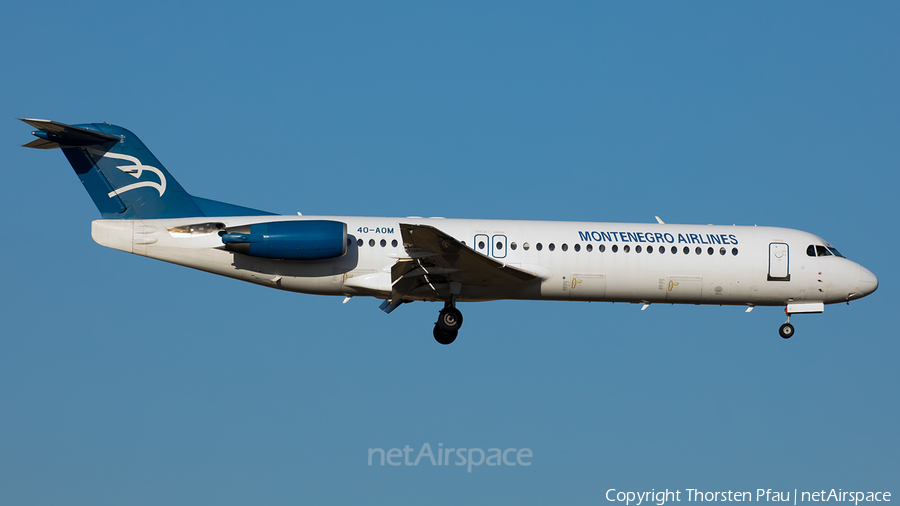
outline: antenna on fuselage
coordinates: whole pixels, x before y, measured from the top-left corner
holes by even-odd
[[[655,218],[659,224],[665,224],[662,219],[658,216],[655,216]]]

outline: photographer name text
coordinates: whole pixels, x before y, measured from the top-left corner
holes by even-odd
[[[611,502],[620,502],[627,506],[657,505],[662,506],[669,502],[768,502],[791,503],[795,505],[799,503],[832,502],[846,502],[855,504],[870,502],[890,502],[891,493],[882,491],[847,491],[837,488],[808,491],[790,490],[758,489],[754,492],[746,491],[709,491],[689,488],[678,490],[622,491],[615,489],[607,489],[606,499]]]

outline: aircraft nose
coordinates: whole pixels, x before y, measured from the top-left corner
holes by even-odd
[[[868,295],[874,292],[878,286],[878,279],[873,273],[864,267],[860,266],[860,270],[857,288],[861,294],[860,297]]]

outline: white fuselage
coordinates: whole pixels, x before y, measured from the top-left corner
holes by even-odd
[[[822,238],[799,230],[771,227],[620,223],[563,222],[419,218],[273,216],[188,218],[144,221],[94,220],[91,235],[101,245],[172,263],[280,289],[313,294],[391,298],[391,267],[399,260],[408,258],[400,235],[400,223],[430,225],[466,244],[477,252],[538,276],[537,280],[523,285],[464,287],[458,295],[458,301],[515,299],[747,305],[751,306],[842,302],[869,294],[878,286],[873,274],[853,261],[837,256],[811,256],[807,252],[809,245],[829,245]],[[328,219],[347,223],[348,253],[336,259],[308,261],[273,260],[242,255],[224,250],[221,238],[215,232],[192,234],[169,231],[176,227],[200,223],[223,223],[227,228],[279,220]],[[436,300],[427,290],[409,295],[411,300]]]

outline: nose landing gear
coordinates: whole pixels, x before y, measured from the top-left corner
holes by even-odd
[[[794,328],[790,321],[791,314],[786,307],[785,312],[787,318],[786,322],[780,326],[779,331],[779,335],[784,339],[788,339],[793,336],[794,332]]]
[[[433,335],[436,341],[443,345],[449,345],[456,339],[459,329],[463,322],[463,317],[460,311],[455,308],[455,301],[451,299],[451,301],[445,303],[444,309],[440,311],[439,316],[434,328]]]
[[[785,308],[786,321],[779,329],[779,334],[783,339],[788,339],[794,335],[794,328],[791,324],[791,315],[796,314],[822,313],[824,310],[824,302],[805,302],[801,303],[788,303]]]

